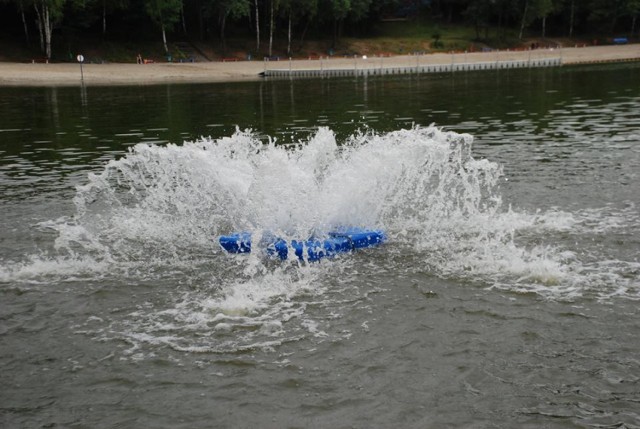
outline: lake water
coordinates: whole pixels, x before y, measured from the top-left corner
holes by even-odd
[[[449,427],[514,428],[640,427],[640,186],[640,65],[626,65],[357,79],[270,81],[201,85],[94,87],[0,88],[0,404],[0,427],[318,428],[436,428]],[[344,225],[383,228],[389,239],[383,245],[315,263],[271,260],[258,251],[247,255],[225,255],[215,237],[239,230],[299,239]]]

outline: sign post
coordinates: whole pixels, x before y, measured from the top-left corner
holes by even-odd
[[[83,81],[83,68],[84,56],[80,54],[77,55],[77,60],[80,64],[81,78],[82,83]]]

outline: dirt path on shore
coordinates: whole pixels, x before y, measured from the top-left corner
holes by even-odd
[[[260,79],[259,74],[266,69],[320,69],[402,67],[458,63],[470,63],[551,58],[561,57],[563,64],[575,64],[632,60],[640,60],[640,43],[627,45],[579,47],[556,49],[543,49],[527,51],[500,51],[446,54],[442,53],[413,56],[336,58],[322,58],[301,60],[218,62],[196,63],[111,64],[83,64],[82,71],[85,85],[149,84],[166,83],[241,81]],[[22,86],[27,85],[79,85],[81,81],[80,64],[0,63],[0,85]]]

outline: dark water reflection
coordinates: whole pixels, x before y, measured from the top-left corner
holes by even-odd
[[[479,73],[376,79],[266,81],[217,85],[180,85],[125,87],[92,87],[2,88],[0,102],[0,149],[2,156],[0,187],[8,194],[17,192],[13,185],[39,183],[43,192],[49,183],[63,180],[89,165],[97,166],[125,152],[128,146],[141,142],[156,143],[179,143],[204,136],[221,137],[231,135],[236,127],[247,128],[287,143],[303,138],[319,126],[329,126],[341,139],[359,130],[389,131],[418,124],[427,125],[431,123],[460,132],[468,132],[476,136],[475,154],[501,162],[516,156],[518,162],[505,163],[508,175],[516,180],[520,174],[529,176],[532,169],[540,170],[545,181],[560,162],[559,174],[574,174],[582,178],[597,166],[600,175],[618,169],[624,184],[634,180],[633,171],[616,159],[617,146],[625,146],[639,125],[638,66],[625,68],[565,69]],[[583,158],[600,155],[603,167]]]

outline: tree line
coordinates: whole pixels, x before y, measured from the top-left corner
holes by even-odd
[[[294,37],[301,45],[310,30],[319,38],[331,38],[334,45],[343,34],[358,36],[371,34],[377,23],[386,20],[427,19],[436,24],[460,24],[473,26],[477,40],[489,39],[490,35],[500,38],[515,30],[521,40],[526,35],[575,37],[579,35],[612,35],[616,32],[632,36],[637,33],[637,19],[640,14],[640,0],[0,0],[5,9],[14,9],[14,19],[19,19],[26,42],[36,38],[43,53],[47,58],[51,57],[52,40],[57,29],[72,28],[81,32],[99,32],[104,38],[124,26],[149,30],[151,25],[162,40],[165,51],[169,51],[167,35],[205,40],[215,37],[221,41],[224,51],[228,32],[255,38],[255,51],[272,55],[275,37],[286,37],[288,54],[292,53]]]
[[[613,35],[616,31],[629,35],[637,34],[637,21],[640,14],[640,0],[440,0],[436,0],[432,3],[440,4],[442,12],[447,14],[447,19],[452,20],[455,14],[463,17],[476,28],[476,36],[479,40],[487,32],[489,27],[496,26],[499,34],[505,28],[516,28],[520,39],[529,31],[540,37],[547,37],[550,33],[556,36],[571,37],[578,35]]]

